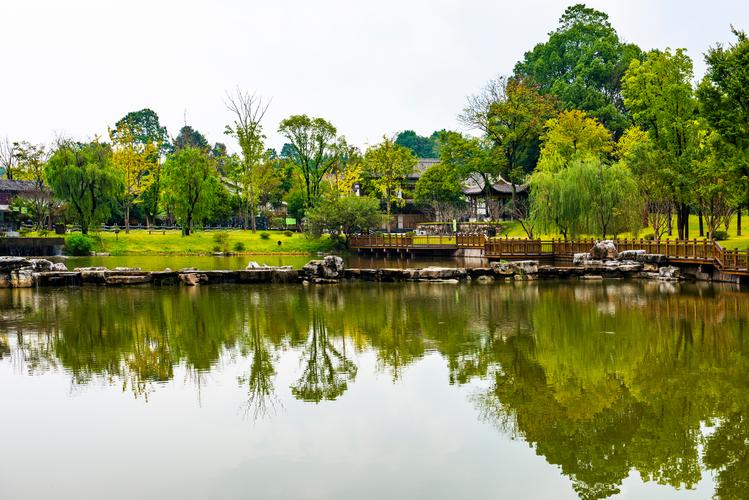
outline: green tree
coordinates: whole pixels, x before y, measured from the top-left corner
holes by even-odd
[[[240,188],[244,214],[243,229],[251,228],[253,233],[257,230],[256,218],[258,203],[263,192],[268,190],[268,184],[273,177],[268,175],[273,171],[266,168],[263,172],[258,171],[266,161],[264,143],[265,137],[262,132],[262,120],[268,108],[269,103],[263,103],[262,98],[237,89],[236,96],[229,95],[226,105],[233,116],[233,124],[226,126],[226,134],[233,136],[238,142],[243,155],[231,173],[232,178]],[[248,225],[248,216],[251,221]]]
[[[125,232],[129,234],[130,226],[130,216],[132,207],[142,202],[144,195],[156,178],[160,177],[160,159],[158,151],[159,145],[153,142],[140,142],[140,135],[136,135],[136,131],[129,130],[130,124],[121,120],[118,128],[109,130],[113,145],[113,163],[123,179],[123,191],[120,198],[124,207]]]
[[[556,171],[540,169],[531,176],[532,213],[540,225],[546,228],[555,228],[565,237],[575,237],[581,234],[596,234],[604,238],[621,232],[638,230],[642,212],[638,187],[635,177],[624,164],[618,163],[609,165],[594,155],[575,159],[568,166]]]
[[[417,163],[417,159],[409,149],[396,144],[389,138],[383,136],[383,142],[375,146],[368,148],[365,154],[365,171],[372,186],[386,206],[387,226],[388,233],[390,232],[392,215],[392,205],[403,206],[406,200],[403,190],[405,177],[412,173]]]
[[[568,166],[575,160],[591,157],[604,161],[608,159],[613,150],[614,143],[610,133],[598,120],[588,117],[585,112],[578,110],[562,111],[558,116],[547,121],[544,134],[542,138],[543,142],[538,168],[552,172],[556,172]]]
[[[648,133],[636,126],[627,129],[616,144],[615,153],[616,160],[627,166],[634,175],[638,183],[640,194],[645,204],[645,215],[647,223],[653,230],[655,239],[660,240],[670,227],[670,222],[673,205],[673,198],[667,181],[661,173],[659,166],[658,153],[653,144]]]
[[[724,150],[730,148],[720,137],[717,133],[705,127],[700,132],[700,143],[694,159],[694,196],[707,228],[707,238],[713,238],[717,229],[722,225],[728,225],[733,211],[733,207],[737,206],[740,198],[741,180],[735,173],[734,166],[731,161],[732,155]]]
[[[645,61],[633,60],[623,79],[622,90],[627,108],[631,111],[634,121],[649,133],[653,146],[658,154],[658,173],[668,187],[677,212],[677,227],[680,240],[688,237],[689,206],[693,201],[693,187],[694,183],[693,162],[698,137],[697,104],[692,86],[692,62],[683,49],[678,49],[673,53],[668,49],[664,51],[650,51]]]
[[[417,204],[431,208],[434,212],[436,220],[445,222],[457,218],[457,214],[466,204],[463,192],[463,183],[455,168],[447,164],[439,163],[428,168],[418,179],[414,188],[414,199]]]
[[[483,180],[486,198],[490,198],[490,186],[500,177],[511,184],[512,190],[512,199],[508,208],[512,217],[523,221],[528,217],[527,208],[517,196],[517,186],[524,183],[527,175],[535,168],[539,153],[539,140],[545,121],[554,115],[556,103],[554,98],[540,94],[536,84],[522,77],[505,78],[501,77],[489,82],[482,92],[469,98],[467,106],[459,118],[465,125],[482,131],[492,150],[487,161],[483,162],[489,169]],[[530,238],[533,228],[523,225]],[[496,175],[491,175],[492,171],[496,171]]]
[[[166,160],[163,169],[163,188],[166,201],[173,211],[184,235],[191,234],[195,222],[203,220],[210,215],[217,190],[221,188],[219,183],[214,161],[205,150],[189,147],[179,149]]]
[[[438,141],[440,132],[435,131],[430,137],[417,135],[413,130],[406,130],[399,133],[395,140],[396,144],[409,148],[419,158],[438,158]]]
[[[177,137],[173,140],[173,147],[175,151],[189,147],[197,149],[206,150],[206,151],[210,149],[210,145],[204,135],[187,124],[180,129]]]
[[[618,137],[628,127],[630,120],[623,102],[621,90],[621,80],[631,61],[642,58],[642,52],[636,45],[623,43],[609,22],[607,14],[577,3],[567,8],[560,19],[558,28],[550,33],[548,41],[536,45],[532,51],[526,52],[523,59],[515,67],[515,75],[527,77],[539,84],[541,92],[555,95],[566,109],[581,109],[599,120]]]
[[[121,192],[123,183],[121,176],[113,166],[111,148],[107,145],[96,141],[86,144],[75,143],[68,141],[60,144],[45,166],[45,176],[55,196],[67,202],[75,220],[79,223],[83,234],[87,234],[92,225],[105,221],[110,213],[112,204]]]
[[[23,141],[15,145],[15,153],[17,164],[16,178],[33,181],[35,188],[33,192],[25,193],[20,202],[28,211],[33,219],[36,229],[39,230],[43,228],[46,220],[51,228],[53,214],[59,207],[59,203],[56,203],[48,186],[45,177],[45,166],[49,156],[47,148],[42,144],[36,145]]]
[[[144,108],[142,110],[131,112],[126,115],[116,123],[114,128],[110,133],[114,141],[123,133],[128,135],[130,140],[143,145],[148,144],[156,144],[160,153],[165,154],[171,151],[171,145],[166,127],[161,125],[158,116],[152,109]]]
[[[707,73],[698,88],[697,94],[701,105],[701,113],[712,127],[720,133],[721,140],[728,146],[722,149],[724,154],[730,155],[737,176],[744,184],[743,192],[744,196],[743,207],[749,208],[749,39],[744,31],[732,30],[737,39],[735,43],[727,47],[719,45],[710,49],[705,57],[707,64]],[[741,234],[741,214],[739,210],[738,234]]]
[[[306,229],[313,237],[319,237],[326,231],[333,237],[340,235],[344,236],[348,246],[348,237],[353,234],[365,233],[373,229],[381,227],[385,219],[380,209],[380,204],[378,200],[367,196],[347,196],[345,197],[325,199],[316,206],[307,210],[305,215]]]
[[[336,128],[329,122],[322,118],[312,118],[306,115],[293,115],[281,121],[278,131],[288,140],[289,148],[284,145],[281,155],[288,154],[298,170],[304,181],[307,207],[313,206],[321,195],[321,184],[324,177],[331,169],[335,163]]]

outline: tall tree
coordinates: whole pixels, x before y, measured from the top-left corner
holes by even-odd
[[[264,136],[262,130],[262,121],[270,103],[264,103],[262,98],[244,91],[237,89],[235,95],[228,95],[226,105],[232,115],[233,123],[226,126],[226,134],[233,136],[238,142],[243,156],[231,175],[240,188],[244,215],[243,228],[248,229],[248,216],[250,220],[249,226],[254,233],[257,229],[256,220],[258,202],[264,187],[262,181],[266,180],[267,176],[258,175],[258,169],[265,159]]]
[[[112,204],[122,190],[122,178],[112,164],[112,152],[109,145],[94,141],[88,144],[82,144],[70,142],[62,142],[46,164],[45,176],[54,194],[67,202],[76,220],[80,225],[83,234],[87,234],[91,226],[105,220],[109,216]]]
[[[125,144],[132,144],[132,148],[139,150],[152,149],[152,153],[146,159],[149,165],[147,185],[143,191],[136,196],[146,215],[146,222],[149,227],[160,213],[161,189],[161,169],[164,157],[174,150],[166,127],[161,125],[158,115],[151,109],[145,108],[138,111],[130,112],[116,123],[110,134],[113,143],[121,142],[121,135]],[[126,227],[129,222],[126,216]]]
[[[383,136],[383,142],[367,150],[365,154],[365,171],[369,178],[372,185],[386,205],[387,225],[388,234],[390,232],[392,219],[392,204],[403,206],[406,200],[403,191],[403,183],[407,175],[412,173],[417,163],[417,159],[409,149],[394,143],[392,139]]]
[[[636,45],[623,43],[609,22],[607,14],[578,3],[567,8],[560,19],[558,28],[550,33],[548,41],[536,45],[532,51],[526,52],[523,59],[515,67],[515,75],[527,77],[538,83],[542,92],[557,96],[566,109],[581,109],[598,119],[618,137],[630,124],[621,94],[621,80],[631,61],[642,58],[642,52]]]
[[[492,147],[491,158],[498,175],[512,186],[512,199],[508,208],[512,217],[522,221],[527,218],[527,206],[517,197],[517,187],[524,182],[527,174],[535,168],[539,153],[539,138],[546,120],[552,117],[555,111],[556,101],[554,97],[541,95],[534,83],[522,77],[500,77],[489,82],[482,92],[469,98],[467,106],[459,118],[465,125],[483,132]],[[489,200],[491,184],[498,179],[485,176],[484,183],[485,195]],[[533,229],[524,226],[530,238]]]
[[[336,128],[329,122],[322,118],[312,118],[306,115],[293,115],[281,121],[278,131],[288,140],[289,148],[285,144],[281,154],[286,154],[294,163],[304,181],[307,207],[313,206],[320,196],[320,189],[323,178],[331,169],[335,163]]]
[[[109,131],[113,146],[113,165],[118,170],[123,180],[121,198],[124,209],[125,232],[129,234],[130,226],[130,216],[132,207],[142,202],[145,193],[160,174],[159,144],[151,141],[143,142],[143,135],[136,130],[130,130],[131,123],[121,120],[118,127]]]
[[[730,155],[738,176],[745,186],[743,190],[744,196],[743,207],[749,209],[749,39],[744,31],[732,29],[737,41],[727,47],[719,45],[709,50],[705,57],[707,64],[707,72],[697,91],[701,107],[701,113],[707,120],[711,127],[718,131],[721,139],[726,145],[724,152]],[[739,212],[738,234],[741,235],[740,212]]]
[[[35,187],[34,191],[24,195],[24,203],[34,219],[36,230],[42,229],[46,220],[51,226],[53,212],[59,205],[55,201],[45,179],[45,165],[50,156],[47,148],[42,144],[33,144],[23,141],[16,145],[17,173],[17,178],[33,181]]]
[[[693,75],[692,62],[683,49],[678,49],[674,52],[653,50],[649,53],[645,61],[633,60],[623,79],[622,88],[626,106],[631,111],[634,121],[648,132],[658,156],[658,172],[667,184],[677,211],[677,226],[679,238],[688,238],[689,205],[692,201],[694,177],[692,169],[698,136],[697,113],[697,103],[691,81]]]
[[[220,187],[214,161],[205,150],[191,147],[185,147],[179,149],[166,160],[163,169],[164,194],[167,202],[173,211],[184,235],[191,234],[195,222],[203,220],[210,214],[215,194]]]
[[[659,241],[669,228],[673,205],[673,198],[667,179],[663,176],[659,166],[659,155],[652,142],[648,133],[638,127],[634,126],[626,130],[617,143],[615,153],[617,160],[627,166],[634,175],[639,186],[640,194],[645,204],[644,220],[653,230],[655,239]]]

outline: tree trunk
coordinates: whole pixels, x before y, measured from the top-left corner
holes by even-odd
[[[391,231],[391,217],[392,219],[391,210],[391,204],[389,200],[386,202],[387,216],[387,234],[390,235]]]
[[[667,235],[672,237],[673,233],[673,229],[672,218],[673,217],[671,204],[669,204],[667,212]]]
[[[742,232],[742,210],[740,206],[737,211],[737,236],[741,236]]]
[[[130,225],[130,204],[126,204],[125,209],[125,233],[129,235]]]
[[[698,212],[699,230],[699,235],[700,237],[704,237],[704,231],[703,214],[701,208]]]

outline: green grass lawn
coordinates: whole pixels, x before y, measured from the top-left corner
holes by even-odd
[[[737,249],[744,250],[749,248],[749,217],[745,216],[742,219],[742,236],[736,236],[737,226],[737,217],[733,216],[728,228],[729,237],[727,240],[719,242],[721,246],[727,249]],[[502,224],[502,236],[525,238],[526,234],[519,223],[515,221],[509,221]],[[698,215],[691,215],[689,222],[689,238],[705,239],[699,236]],[[540,232],[536,232],[535,237],[543,239],[560,238],[560,234],[544,234]],[[644,228],[637,236],[640,237],[653,232],[651,228]],[[674,233],[671,239],[677,239],[675,216],[674,218],[673,229]],[[631,238],[636,236],[631,233],[617,235],[622,238],[626,237]],[[723,230],[725,229],[722,225],[719,229]]]
[[[189,255],[210,254],[216,251],[229,251],[242,254],[272,254],[276,253],[293,254],[306,254],[330,251],[334,243],[328,238],[312,239],[303,234],[293,232],[289,237],[281,231],[259,231],[254,234],[250,231],[237,230],[223,231],[229,236],[225,245],[216,241],[215,237],[218,231],[198,231],[188,236],[182,236],[179,231],[154,232],[150,235],[147,230],[131,230],[127,235],[123,230],[117,235],[111,232],[103,232],[89,234],[96,240],[95,251],[109,253],[114,256],[133,255]],[[244,246],[244,250],[238,252],[234,247],[240,241]],[[264,232],[270,235],[267,240],[260,237]]]

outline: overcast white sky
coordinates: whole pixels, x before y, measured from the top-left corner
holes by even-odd
[[[205,1],[127,0],[0,0],[0,136],[47,143],[59,132],[83,140],[101,134],[128,112],[148,107],[156,111],[173,136],[186,121],[204,133],[210,142],[231,142],[222,132],[230,117],[224,106],[225,93],[238,86],[273,100],[264,124],[270,146],[279,149],[283,141],[277,133],[278,122],[288,115],[305,113],[329,119],[350,141],[362,147],[406,128],[425,135],[442,128],[459,129],[456,119],[469,93],[474,93],[492,76],[510,73],[517,60],[556,27],[559,16],[572,1],[544,0],[369,0],[219,0]],[[587,5],[607,12],[621,37],[646,49],[684,46],[695,61],[696,77],[704,73],[703,53],[712,44],[732,41],[729,24],[749,31],[749,0],[588,0]]]

